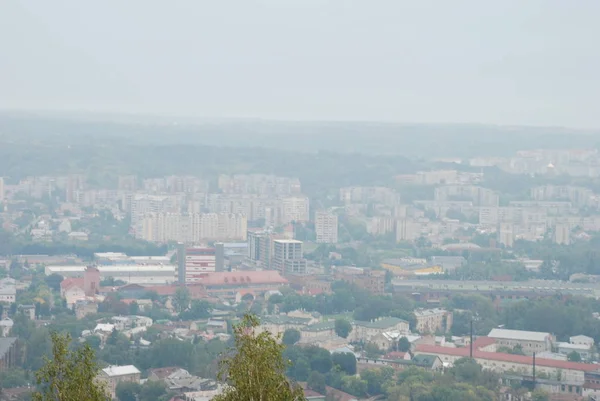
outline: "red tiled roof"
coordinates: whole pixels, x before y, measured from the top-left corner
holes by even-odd
[[[332,395],[334,399],[336,399],[340,401],[351,401],[356,399],[358,398],[342,391],[329,386],[326,386],[327,394],[325,395]]]
[[[473,358],[492,360],[493,361],[517,363],[527,365],[533,365],[533,358],[530,356],[516,355],[504,353],[488,352],[473,349]],[[600,370],[598,365],[548,359],[536,358],[536,365],[554,368],[584,371],[595,371]],[[465,357],[469,356],[469,347],[459,348],[454,348],[423,344],[416,345],[416,351],[422,353],[447,355],[452,356]]]
[[[209,273],[201,279],[201,283],[206,286],[217,285],[224,285],[224,284],[244,286],[246,284],[286,284],[289,282],[276,271],[242,271],[238,272],[219,272]]]
[[[180,286],[175,284],[173,285],[166,285],[146,287],[146,290],[156,292],[160,296],[167,296],[174,295],[177,290]],[[186,285],[185,288],[187,288],[189,292],[191,297],[195,299],[200,298],[206,297],[206,292],[204,286],[200,284],[194,284],[190,285]]]
[[[384,357],[386,359],[394,360],[395,359],[404,359],[406,352],[394,351],[386,354]]]
[[[166,378],[173,373],[183,368],[178,367],[174,367],[169,367],[150,369],[148,373],[150,374],[148,375],[155,374],[157,378],[161,379],[165,379]]]
[[[486,347],[495,343],[497,341],[493,338],[485,336],[481,336],[476,338],[473,343],[473,348],[478,350],[482,348]]]
[[[82,290],[84,287],[84,279],[82,278],[67,278],[62,281],[61,280],[60,286],[62,290],[66,290],[74,286],[79,286]]]

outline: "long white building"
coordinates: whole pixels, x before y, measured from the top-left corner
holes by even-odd
[[[159,285],[172,283],[176,281],[177,269],[177,265],[138,265],[129,264],[125,265],[102,265],[96,266],[100,273],[100,278],[105,279],[111,277],[129,283],[133,283],[143,285]],[[45,266],[45,274],[48,276],[52,274],[58,274],[64,277],[82,277],[87,267],[84,265],[63,265],[61,266]]]
[[[212,240],[246,240],[247,230],[247,218],[244,214],[221,213],[193,213],[189,214],[173,213],[150,213],[141,218],[136,226],[135,236],[146,241],[163,243],[171,241],[197,244]]]

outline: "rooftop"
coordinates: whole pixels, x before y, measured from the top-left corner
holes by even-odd
[[[239,272],[219,272],[209,273],[202,277],[199,283],[206,286],[215,285],[223,285],[227,284],[231,285],[258,284],[286,284],[287,280],[281,276],[277,271],[241,271]]]
[[[128,375],[139,374],[141,373],[135,366],[131,365],[126,365],[122,366],[110,366],[102,370],[107,376],[111,377]]]
[[[7,337],[5,338],[0,338],[0,357],[4,356],[8,351],[15,342],[16,344],[17,338],[15,337]]]
[[[335,327],[335,321],[331,320],[329,321],[321,322],[313,324],[308,326],[303,329],[305,331],[311,331],[315,332],[333,330]]]
[[[355,322],[356,325],[368,328],[373,328],[384,329],[389,328],[403,322],[408,324],[409,323],[405,320],[393,317],[382,317],[372,322],[358,321]]]
[[[551,336],[549,333],[527,331],[515,330],[501,329],[495,328],[490,331],[488,337],[494,338],[514,340],[536,341],[540,342],[544,342],[547,338]]]
[[[517,355],[502,353],[481,351],[474,349],[473,354],[474,358],[492,360],[494,361],[515,363],[532,366],[534,359],[530,356]],[[600,369],[598,365],[548,359],[536,358],[536,365],[560,369],[565,369],[589,372],[596,371]],[[449,355],[461,357],[469,357],[469,347],[455,348],[431,345],[424,344],[420,344],[416,346],[416,353]]]

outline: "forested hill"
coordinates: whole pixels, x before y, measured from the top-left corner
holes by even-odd
[[[273,148],[304,152],[331,151],[346,153],[393,154],[417,158],[428,157],[508,156],[519,150],[539,147],[556,148],[594,147],[599,143],[600,133],[559,128],[508,127],[468,124],[429,125],[425,124],[401,124],[366,122],[291,122],[252,120],[195,120],[187,118],[166,118],[133,116],[44,114],[0,112],[0,136],[15,135],[22,139],[44,140],[50,135],[67,135],[71,141],[83,140],[98,143],[111,140],[160,145],[186,144],[220,146]]]

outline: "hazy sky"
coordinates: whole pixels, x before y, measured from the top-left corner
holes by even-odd
[[[378,120],[408,122],[476,122],[509,124],[554,125],[600,128],[600,23],[600,0],[227,0],[18,0],[0,0],[0,108],[136,112],[213,117],[256,117],[282,119],[355,120]]]

